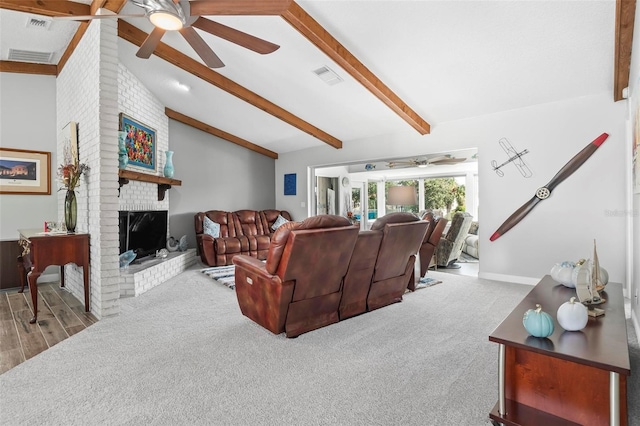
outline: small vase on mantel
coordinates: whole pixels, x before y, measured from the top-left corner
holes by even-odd
[[[166,157],[165,165],[163,171],[164,177],[171,178],[173,178],[174,174],[174,168],[172,160],[173,152],[174,151],[167,150],[169,151],[165,151]]]
[[[67,190],[64,203],[64,213],[65,225],[68,233],[75,233],[77,220],[77,204],[76,195],[74,190]]]

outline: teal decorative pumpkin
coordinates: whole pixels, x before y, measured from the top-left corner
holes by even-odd
[[[535,337],[547,337],[554,333],[554,322],[552,317],[547,313],[542,311],[542,306],[536,303],[536,309],[529,309],[524,315],[523,320],[523,324],[528,333]]]

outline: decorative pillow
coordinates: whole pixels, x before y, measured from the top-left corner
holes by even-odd
[[[206,216],[205,215],[203,222],[203,233],[211,236],[217,239],[220,235],[220,226],[218,223],[214,222]]]
[[[468,234],[472,234],[477,235],[478,233],[479,227],[479,223],[476,221],[472,221],[471,225],[469,229]]]
[[[290,221],[280,215],[278,215],[277,219],[271,227],[272,230],[275,231],[282,225]]]

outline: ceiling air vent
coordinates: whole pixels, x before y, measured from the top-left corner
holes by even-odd
[[[54,52],[41,52],[29,51],[17,49],[9,49],[9,53],[8,60],[13,61],[29,62],[42,63],[51,63]]]
[[[344,80],[338,76],[335,72],[326,66],[317,69],[312,72],[314,73],[328,85],[334,85],[339,83]]]
[[[28,28],[42,29],[46,29],[48,30],[51,24],[52,20],[50,19],[45,19],[33,17],[29,17],[27,21],[26,26]]]

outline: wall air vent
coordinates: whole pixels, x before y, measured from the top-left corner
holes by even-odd
[[[50,19],[45,19],[33,17],[29,17],[29,19],[27,19],[26,27],[28,28],[39,29],[43,29],[48,30],[51,24],[52,20]]]
[[[339,83],[344,80],[336,74],[333,70],[326,66],[322,67],[312,71],[315,74],[327,84],[330,85],[334,85]]]
[[[17,49],[9,49],[9,53],[8,60],[12,61],[27,62],[43,63],[50,64],[54,54],[53,52],[41,52],[29,51]]]

